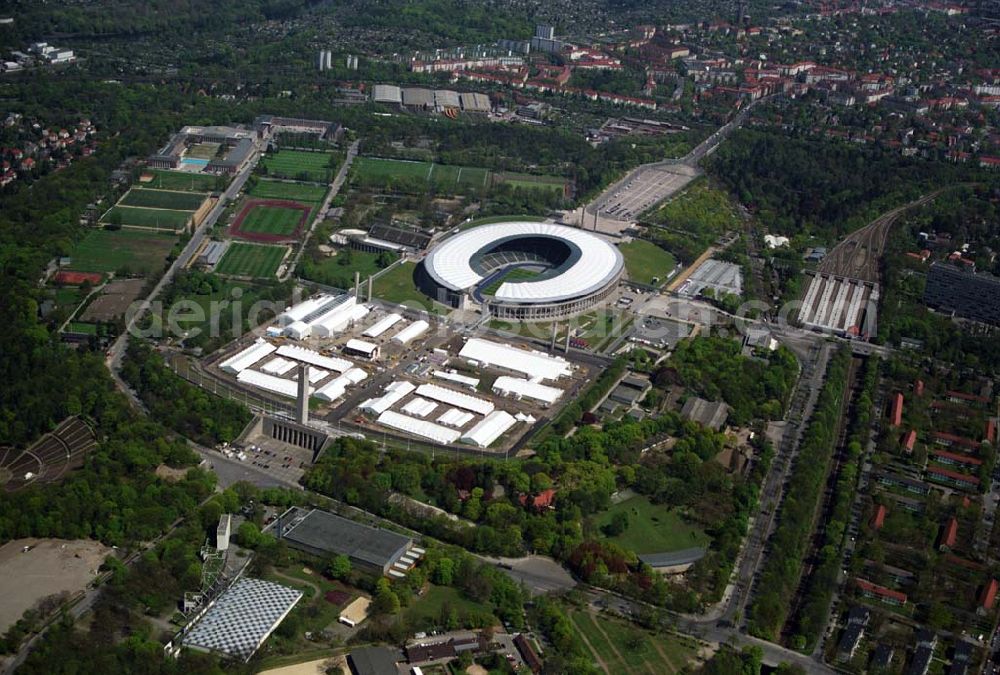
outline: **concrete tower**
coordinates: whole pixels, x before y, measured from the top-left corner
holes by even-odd
[[[298,368],[298,385],[297,408],[297,422],[304,425],[308,423],[309,413],[309,379],[310,369],[308,364],[300,364]]]

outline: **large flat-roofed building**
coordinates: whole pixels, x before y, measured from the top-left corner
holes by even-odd
[[[405,556],[413,546],[413,541],[410,537],[390,531],[366,526],[330,513],[315,509],[308,511],[294,507],[285,512],[269,529],[292,547],[317,556],[344,555],[348,556],[353,566],[368,572],[387,574],[399,560]]]
[[[615,289],[624,272],[624,258],[618,249],[607,241],[591,233],[575,228],[547,223],[514,221],[479,226],[460,232],[432,248],[418,270],[417,281],[425,293],[445,304],[469,310],[474,304],[482,305],[495,317],[501,319],[542,320],[578,314],[604,301]]]
[[[242,578],[237,581],[211,604],[204,614],[181,639],[182,645],[193,650],[220,654],[243,661],[248,661],[300,600],[303,592],[274,583],[258,579]]]
[[[373,94],[373,101],[377,103],[381,103],[393,105],[401,105],[403,101],[401,89],[397,85],[375,84]]]
[[[989,324],[1000,325],[1000,277],[961,269],[946,263],[933,263],[928,272],[923,300],[925,304],[939,311],[952,313],[960,317]]]

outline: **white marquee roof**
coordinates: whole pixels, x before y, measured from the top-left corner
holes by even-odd
[[[558,400],[563,394],[564,390],[524,379],[507,376],[500,376],[495,381],[493,385],[494,390],[506,395],[514,394],[519,397],[525,397],[551,404]]]
[[[379,423],[408,433],[430,439],[435,442],[445,444],[454,442],[460,437],[461,432],[427,421],[418,419],[392,411],[384,411],[378,418]]]
[[[417,389],[417,395],[483,415],[487,415],[495,409],[494,404],[490,401],[472,396],[433,384],[421,384]]]
[[[455,408],[450,408],[436,419],[438,422],[451,427],[460,428],[464,426],[474,418],[474,414]]]
[[[282,345],[277,351],[278,355],[282,356],[322,368],[338,372],[344,372],[355,366],[353,363],[345,359],[327,356],[313,350],[292,345]]]
[[[571,374],[571,364],[563,358],[548,355],[538,351],[531,351],[479,338],[470,338],[458,354],[462,357],[483,364],[494,366],[523,374],[533,381],[554,380]]]
[[[516,419],[506,411],[496,410],[482,420],[461,436],[461,440],[486,449],[498,438],[517,423]]]
[[[557,276],[540,280],[502,283],[494,294],[495,299],[519,302],[556,302],[589,294],[601,288],[622,271],[624,264],[623,256],[615,246],[595,235],[580,229],[547,223],[517,221],[484,225],[470,229],[453,236],[431,250],[424,263],[428,272],[439,284],[455,291],[463,291],[478,285],[485,278],[472,268],[471,261],[476,254],[502,239],[514,237],[546,237],[560,240],[580,252],[579,258]]]
[[[397,313],[391,313],[378,321],[363,332],[363,336],[367,337],[376,338],[403,319],[401,315]]]
[[[380,397],[369,399],[363,402],[359,407],[363,410],[367,410],[376,414],[380,414],[386,411],[416,389],[415,385],[405,380],[398,380],[386,386],[384,394]]]
[[[405,344],[425,332],[429,327],[429,322],[422,320],[418,320],[405,327],[392,337],[392,340],[401,344]]]
[[[284,396],[291,398],[297,398],[298,392],[298,384],[295,380],[285,379],[266,374],[255,370],[247,369],[240,372],[236,377],[239,382],[269,391]],[[313,392],[313,388],[309,387],[310,396]]]
[[[274,352],[276,348],[262,338],[258,338],[254,344],[219,364],[221,369],[234,374],[237,374]]]

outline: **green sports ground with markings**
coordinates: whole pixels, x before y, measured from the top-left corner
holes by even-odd
[[[260,158],[261,165],[266,171],[267,175],[283,177],[289,179],[303,179],[311,181],[326,183],[330,181],[336,168],[329,166],[335,154],[327,152],[315,152],[292,150],[282,150]]]
[[[183,191],[156,190],[145,188],[133,188],[120,200],[119,204],[125,206],[153,208],[186,211],[196,211],[204,201],[207,195]]]
[[[277,206],[257,205],[249,211],[240,225],[241,232],[286,235],[294,233],[299,226],[303,214],[302,210]]]
[[[321,203],[328,191],[328,187],[304,183],[273,180],[259,179],[255,185],[249,189],[248,194],[253,197],[261,199],[282,199],[301,202],[311,205]]]
[[[278,246],[232,242],[216,266],[214,272],[221,274],[260,278],[265,278],[274,276],[287,250],[285,246]]]

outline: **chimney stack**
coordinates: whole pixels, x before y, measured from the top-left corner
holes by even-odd
[[[308,364],[300,364],[298,370],[297,422],[304,425],[308,423],[309,413],[309,378],[310,368]]]

